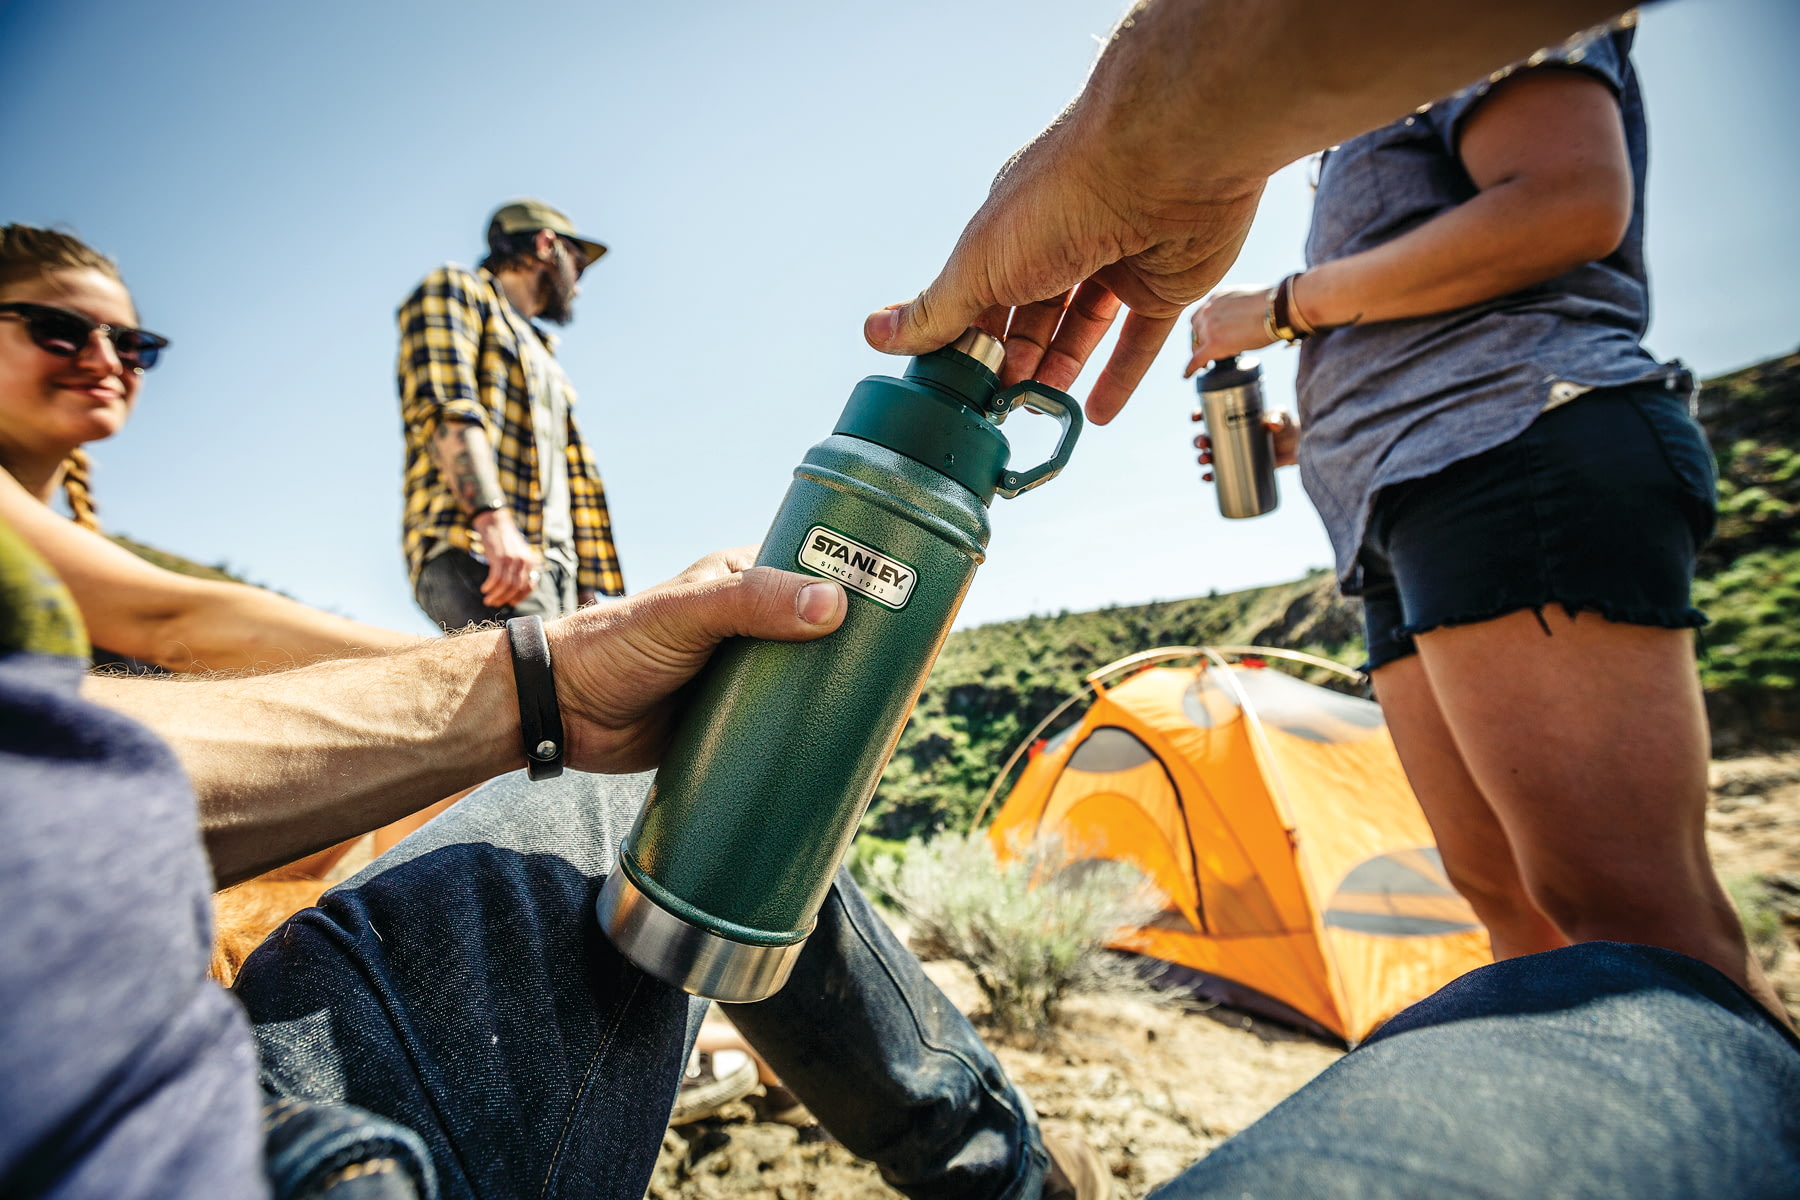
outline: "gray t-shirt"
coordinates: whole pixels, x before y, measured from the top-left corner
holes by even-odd
[[[513,324],[529,392],[537,475],[542,501],[541,549],[546,560],[560,565],[572,579],[577,571],[568,452],[568,432],[573,391],[565,372],[539,329],[505,302],[505,292],[495,288],[507,320]],[[441,538],[425,554],[426,562],[457,547]]]
[[[1606,83],[1618,98],[1633,172],[1634,206],[1626,236],[1612,254],[1538,285],[1446,313],[1341,328],[1317,334],[1302,346],[1298,388],[1303,437],[1299,455],[1302,479],[1333,541],[1339,579],[1353,595],[1362,584],[1356,561],[1374,499],[1386,485],[1426,476],[1517,437],[1544,409],[1590,389],[1653,382],[1685,388],[1687,377],[1679,363],[1659,364],[1639,344],[1648,322],[1649,300],[1643,251],[1646,136],[1642,104],[1629,53],[1633,30],[1629,27],[1597,30],[1534,56],[1514,70],[1560,67],[1586,71]],[[1322,164],[1305,259],[1309,267],[1380,246],[1478,193],[1456,154],[1462,123],[1505,71],[1327,153]]]
[[[572,576],[576,569],[569,469],[567,457],[570,385],[560,364],[549,350],[532,338],[526,368],[532,381],[531,392],[532,415],[538,467],[538,478],[543,500],[542,548],[546,558],[564,567]]]

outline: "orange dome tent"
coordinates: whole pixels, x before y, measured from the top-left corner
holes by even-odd
[[[1486,932],[1445,876],[1428,826],[1405,778],[1378,706],[1269,669],[1252,653],[1343,667],[1278,650],[1221,651],[1180,648],[1126,658],[1088,677],[1095,696],[1084,718],[1036,752],[992,823],[990,835],[1000,855],[1041,835],[1059,836],[1072,859],[1111,858],[1135,864],[1169,897],[1166,910],[1147,926],[1121,934],[1114,946],[1162,960],[1203,995],[1355,1043],[1396,1012],[1491,958]],[[1181,657],[1201,659],[1199,668],[1149,665]]]

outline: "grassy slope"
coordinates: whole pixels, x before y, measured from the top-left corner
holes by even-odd
[[[1714,619],[1705,634],[1704,682],[1710,692],[1745,693],[1761,691],[1792,692],[1800,687],[1800,352],[1710,381],[1702,394],[1701,417],[1708,430],[1720,467],[1720,521],[1717,535],[1703,555],[1696,602]]]
[[[208,580],[232,582],[247,582],[227,569],[224,564],[208,566],[140,542],[127,536],[114,534],[109,537],[115,543],[157,566],[177,573]]]

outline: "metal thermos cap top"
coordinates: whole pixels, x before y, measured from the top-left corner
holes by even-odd
[[[1259,361],[1256,357],[1235,355],[1216,360],[1211,369],[1197,379],[1197,390],[1207,392],[1258,384],[1262,374]]]
[[[1004,346],[1000,340],[978,328],[971,327],[951,344],[951,348],[973,359],[995,374],[999,374],[1005,355]]]

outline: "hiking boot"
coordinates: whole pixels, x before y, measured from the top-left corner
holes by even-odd
[[[1109,1200],[1113,1196],[1110,1172],[1076,1125],[1064,1123],[1045,1123],[1040,1126],[1041,1138],[1049,1157],[1049,1167],[1041,1194],[1043,1200]]]
[[[691,1056],[669,1120],[671,1127],[687,1124],[715,1114],[726,1105],[747,1096],[758,1085],[758,1072],[754,1059],[742,1051],[727,1049],[708,1051],[696,1049]]]

